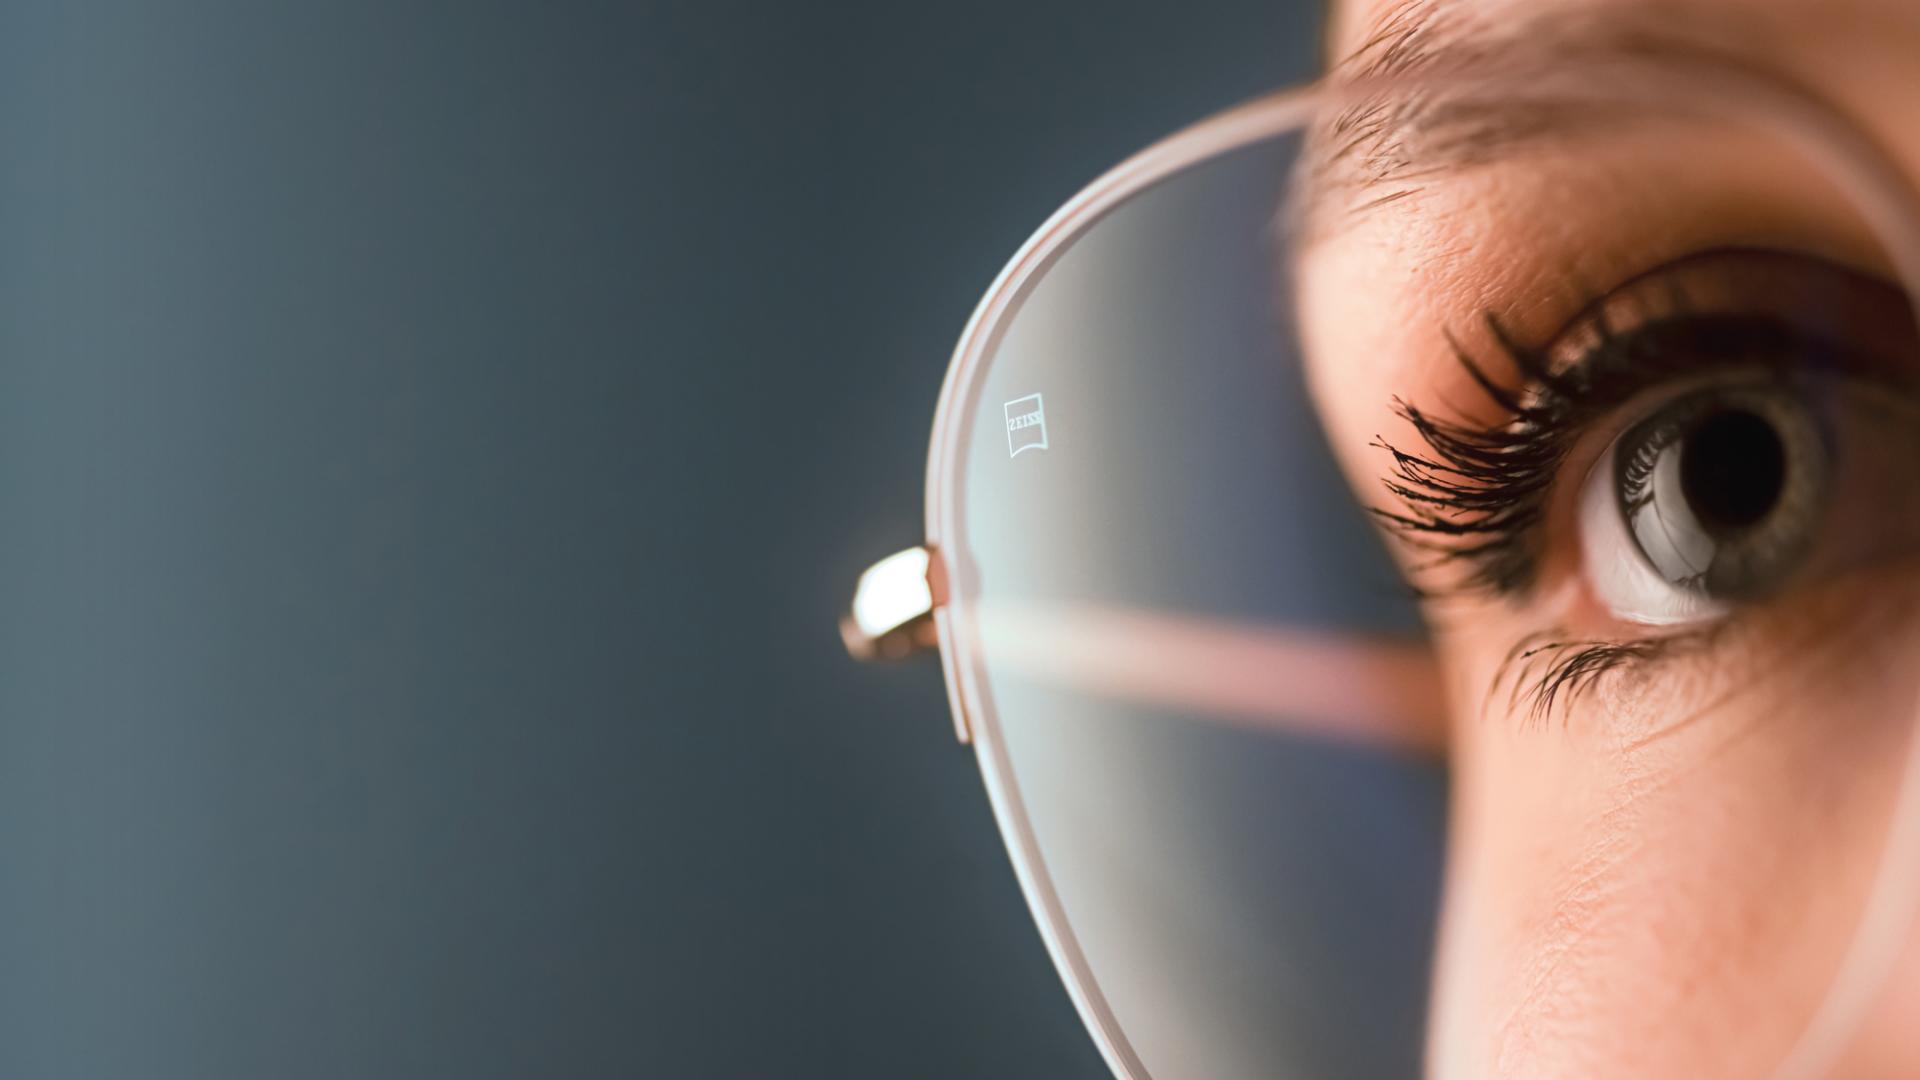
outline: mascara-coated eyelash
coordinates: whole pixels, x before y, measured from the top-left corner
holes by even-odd
[[[1453,568],[1456,572],[1443,584],[1422,589],[1429,597],[1464,591],[1509,596],[1525,592],[1535,581],[1539,559],[1539,528],[1561,469],[1577,440],[1592,424],[1645,389],[1677,374],[1701,375],[1727,369],[1787,375],[1847,365],[1847,351],[1826,336],[1769,313],[1689,313],[1677,296],[1672,309],[1625,332],[1596,317],[1590,321],[1592,344],[1576,361],[1555,369],[1546,350],[1522,346],[1490,315],[1484,319],[1499,352],[1519,375],[1519,389],[1508,389],[1490,376],[1486,367],[1450,338],[1456,360],[1507,419],[1489,428],[1441,417],[1396,397],[1394,408],[1426,445],[1414,451],[1377,441],[1392,457],[1392,469],[1383,483],[1398,505],[1371,509],[1403,542],[1432,554],[1428,568]]]
[[[1434,565],[1461,564],[1468,568],[1462,585],[1505,594],[1522,587],[1531,577],[1531,551],[1525,539],[1541,517],[1551,481],[1565,454],[1561,400],[1574,397],[1560,392],[1559,379],[1536,351],[1518,346],[1490,314],[1484,317],[1491,335],[1530,389],[1527,402],[1496,384],[1449,333],[1448,341],[1455,357],[1482,390],[1511,418],[1503,425],[1485,429],[1435,416],[1396,396],[1393,410],[1411,425],[1426,446],[1422,452],[1408,451],[1377,438],[1375,445],[1391,454],[1393,467],[1383,484],[1399,503],[1398,508],[1372,507],[1371,512],[1411,545],[1434,554]]]

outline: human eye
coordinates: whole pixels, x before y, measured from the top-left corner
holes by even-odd
[[[1500,418],[1490,425],[1451,419],[1410,402],[1399,406],[1419,445],[1390,447],[1389,501],[1375,510],[1402,539],[1425,553],[1414,574],[1437,601],[1471,595],[1496,597],[1511,606],[1557,601],[1551,624],[1516,647],[1514,677],[1539,711],[1606,675],[1722,633],[1745,615],[1920,548],[1920,505],[1906,480],[1920,453],[1920,405],[1913,366],[1920,353],[1909,306],[1900,288],[1877,275],[1813,256],[1779,251],[1728,249],[1691,254],[1644,272],[1605,292],[1537,347],[1492,327],[1498,358],[1456,353]]]

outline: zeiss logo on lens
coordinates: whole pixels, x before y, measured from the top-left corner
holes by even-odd
[[[1048,449],[1048,439],[1042,395],[1037,393],[1006,402],[1004,406],[1010,458],[1030,449]]]

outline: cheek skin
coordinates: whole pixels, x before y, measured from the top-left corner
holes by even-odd
[[[1911,669],[1920,621],[1880,580],[1849,585],[1716,645],[1697,676],[1672,670],[1604,685],[1553,717],[1549,731],[1488,705],[1480,687],[1463,680],[1458,705],[1470,719],[1456,731],[1454,831],[1430,1064],[1436,1077],[1764,1075],[1779,1061],[1824,994],[1854,925],[1879,853],[1912,724],[1915,681],[1886,674]],[[1503,632],[1491,626],[1446,640],[1448,660],[1481,674],[1496,666]]]
[[[1896,960],[1893,973],[1880,999],[1865,1022],[1859,1038],[1833,1070],[1834,1076],[1868,1078],[1912,1076],[1914,1072],[1914,1017],[1920,1016],[1920,922],[1910,930],[1905,947]]]

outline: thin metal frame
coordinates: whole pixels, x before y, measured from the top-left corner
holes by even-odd
[[[958,466],[967,443],[967,428],[985,367],[1011,315],[1032,284],[1071,241],[1133,195],[1194,165],[1297,128],[1319,101],[1310,87],[1266,96],[1202,121],[1149,147],[1107,172],[1064,205],[1026,242],[993,283],[973,313],[957,345],[937,404],[927,475],[926,527],[931,577],[938,573],[944,595],[933,611],[943,671],[959,737],[974,747],[992,807],[1023,891],[1049,953],[1085,1025],[1115,1076],[1143,1080],[1150,1077],[1105,999],[1070,926],[1039,851],[1006,752],[993,709],[969,707],[986,700],[978,680],[977,650],[968,636],[956,632],[957,610],[967,602],[942,539],[961,535]]]

